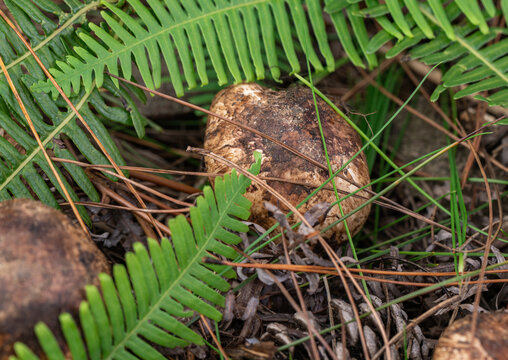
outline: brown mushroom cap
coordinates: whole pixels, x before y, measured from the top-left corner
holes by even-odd
[[[34,349],[38,348],[33,331],[34,325],[39,321],[44,321],[54,332],[57,328],[59,313],[66,311],[76,314],[80,303],[84,298],[84,286],[95,282],[99,272],[109,272],[109,266],[105,257],[78,227],[74,226],[64,214],[39,202],[25,199],[16,199],[0,202],[0,359],[7,359],[12,353],[12,347],[16,341],[21,341]]]
[[[471,342],[470,336],[472,316],[470,315],[454,322],[444,331],[439,340],[433,358],[435,360],[503,360],[508,358],[508,312],[499,312],[497,313],[483,313],[479,314],[478,321],[474,336]]]
[[[283,91],[274,91],[255,84],[232,85],[218,93],[212,103],[210,110],[222,116],[251,127],[278,140],[326,166],[326,162],[311,89],[296,87]],[[329,177],[327,171],[292,153],[271,141],[212,116],[209,116],[206,132],[204,147],[244,168],[248,168],[253,161],[252,153],[256,150],[261,151],[263,158],[260,176],[280,178],[295,182],[305,183],[307,186],[277,181],[267,182],[295,206]],[[318,98],[317,103],[332,169],[336,171],[360,150],[361,142],[356,132],[336,113],[325,102]],[[276,223],[264,207],[264,200],[277,204],[277,199],[254,183],[247,192],[246,196],[253,204],[251,211],[253,221],[267,228]],[[340,173],[343,177],[360,186],[364,186],[370,182],[365,156],[362,152]],[[318,203],[326,202],[331,204],[337,200],[333,191],[323,189],[299,209],[304,213]],[[346,221],[353,236],[359,231],[368,217],[370,206],[366,206]],[[365,202],[370,197],[366,191],[360,191],[357,197],[353,196],[341,202],[343,212],[347,214]],[[343,221],[324,234],[327,239],[335,235],[340,242],[347,239]],[[335,181],[341,197],[346,193],[354,192],[358,187],[336,176]],[[205,161],[207,171],[211,173],[223,173],[228,170],[226,166],[208,157]],[[341,217],[338,206],[334,206],[317,230],[331,224]]]

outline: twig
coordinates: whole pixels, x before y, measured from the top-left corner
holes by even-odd
[[[221,344],[213,332],[208,323],[208,322],[204,316],[205,315],[200,314],[201,321],[205,327],[208,331],[212,338],[214,342],[217,346],[218,347],[221,354],[226,360],[230,360],[229,359]]]
[[[92,183],[104,194],[110,197],[119,203],[129,208],[133,209],[134,212],[138,209],[128,201],[107,187],[96,180]],[[159,231],[163,231],[171,236],[171,230],[165,225],[158,221],[154,219],[155,224]],[[137,212],[138,215],[145,220],[148,221],[150,220],[149,217],[150,214],[145,213]]]

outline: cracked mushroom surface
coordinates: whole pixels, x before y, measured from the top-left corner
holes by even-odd
[[[255,84],[242,84],[231,86],[219,92],[213,100],[210,110],[219,115],[253,128],[280,141],[322,164],[327,166],[312,94],[309,88],[295,87],[280,91],[274,91]],[[279,178],[286,181],[267,180],[268,184],[294,205],[300,203],[317,187],[329,178],[328,171],[315,165],[283,148],[274,142],[213,116],[209,116],[206,131],[204,148],[247,169],[253,161],[252,153],[256,150],[261,152],[263,157],[260,177]],[[353,157],[360,149],[362,144],[358,135],[342,118],[321,99],[317,97],[317,104],[332,168],[334,172]],[[334,181],[341,197],[356,190],[370,182],[369,173],[364,154],[360,153],[341,173]],[[265,200],[277,205],[277,199],[257,184],[252,184],[245,195],[253,204],[251,211],[251,220],[266,228],[270,227],[276,222],[268,213],[264,205]],[[336,198],[330,182],[327,189],[322,189],[299,209],[303,214],[319,203],[334,203]],[[352,235],[356,234],[363,226],[371,209],[369,205],[347,219],[347,224]],[[360,206],[371,196],[363,190],[356,196],[352,196],[340,202],[345,215]],[[335,238],[342,243],[347,237],[343,221],[322,234],[327,238]],[[208,173],[223,173],[229,170],[226,165],[207,157],[204,162]],[[335,205],[328,213],[323,222],[315,227],[319,230],[333,223],[341,217],[339,207]]]
[[[0,202],[0,359],[7,359],[12,353],[14,342],[21,341],[41,355],[33,330],[34,325],[39,321],[46,323],[54,333],[60,336],[58,316],[65,311],[76,315],[81,301],[85,299],[84,287],[88,284],[98,285],[97,276],[100,272],[109,273],[109,264],[105,257],[90,239],[61,212],[37,201],[25,199],[17,199]]]

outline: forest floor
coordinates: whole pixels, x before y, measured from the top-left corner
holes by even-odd
[[[308,359],[318,353],[321,358],[331,358],[330,351],[339,359],[385,356],[381,349],[390,338],[392,359],[429,359],[439,337],[450,323],[475,311],[494,312],[504,309],[508,303],[508,293],[504,282],[494,282],[507,276],[493,271],[484,275],[486,281],[481,290],[475,281],[481,271],[485,244],[490,244],[487,266],[506,262],[508,195],[508,126],[494,126],[487,128],[478,136],[435,159],[384,195],[399,207],[388,207],[381,203],[374,204],[364,229],[349,242],[331,245],[341,260],[352,269],[355,279],[301,272],[294,277],[287,271],[275,271],[279,284],[275,283],[260,269],[237,269],[238,276],[228,294],[223,321],[216,326],[216,334],[226,354],[235,359]],[[180,175],[156,175],[148,179],[139,172],[132,173],[133,179],[191,206],[202,188],[208,181],[200,156],[185,151],[188,146],[202,147],[206,118],[189,108],[154,96],[140,109],[158,128],[147,129],[147,138],[140,140],[124,129],[113,130],[114,138],[129,165],[181,171]],[[399,167],[444,147],[507,113],[506,109],[487,108],[484,103],[471,99],[452,101],[447,93],[436,103],[430,103],[428,96],[435,86],[432,75],[375,141],[383,152]],[[387,61],[379,70],[369,74],[346,65],[320,81],[316,87],[344,108],[356,124],[367,134],[373,135],[390,119],[417,86],[425,71],[413,64]],[[90,208],[93,212],[93,237],[113,262],[120,262],[134,241],[145,241],[147,236],[155,235],[128,211]],[[394,169],[378,154],[368,147],[365,154],[369,160],[372,181],[386,177],[371,189],[378,192],[397,180],[398,174],[387,175]],[[196,322],[192,327],[206,337],[211,345],[166,351],[168,355],[180,358],[220,358],[217,347],[202,323]],[[249,254],[267,263],[282,259],[283,247],[280,241],[267,242],[267,246]],[[312,252],[295,252],[306,265],[333,266],[328,257],[315,248]],[[262,234],[268,240],[277,233],[264,234],[266,229],[251,223],[249,234],[244,238],[243,251]],[[153,209],[185,208],[160,199],[149,204]],[[461,272],[477,272],[455,283],[435,285]],[[185,99],[206,105],[212,96],[191,94]],[[120,185],[112,184],[110,189],[128,201],[133,201]],[[369,313],[372,307],[381,308],[378,319],[371,315],[355,321],[359,314]],[[323,336],[309,341],[309,321]],[[172,215],[160,214],[155,218],[164,224]],[[364,280],[359,279],[357,269],[363,269]],[[294,304],[302,307],[307,311],[296,311]],[[115,198],[109,198],[110,203],[119,203]]]

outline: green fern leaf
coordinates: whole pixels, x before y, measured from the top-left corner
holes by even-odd
[[[108,161],[95,147],[91,142],[88,135],[77,124],[73,114],[66,104],[59,100],[52,99],[46,94],[31,90],[32,85],[46,78],[39,66],[18,37],[4,21],[0,19],[0,54],[46,149],[63,158],[76,160],[60,139],[64,134],[91,163],[104,164]],[[0,128],[10,138],[0,137],[0,199],[5,200],[14,197],[23,197],[30,198],[35,196],[45,203],[54,207],[58,205],[52,186],[62,195],[63,192],[31,134],[24,116],[3,74],[0,72]],[[65,45],[67,41],[72,43],[78,41],[72,24],[85,20],[83,15],[97,7],[101,2],[86,0],[65,0],[62,8],[50,0],[43,0],[35,2],[27,0],[6,0],[5,4],[34,49],[45,65],[49,67],[66,56],[68,49]],[[121,108],[108,106],[96,89],[87,93],[82,92],[71,99],[115,160],[120,164],[124,164],[119,152],[105,128],[100,118],[127,123],[132,123],[128,112]],[[94,187],[81,167],[71,164],[65,164],[59,170],[62,179],[73,200],[79,200],[73,189],[77,185],[92,201],[98,201],[99,197]],[[77,208],[86,220],[87,212],[81,206]],[[68,183],[63,172],[67,172],[74,183]],[[48,13],[57,16],[57,22],[49,17]]]
[[[327,70],[331,71],[334,67],[334,60],[327,38],[319,0],[305,0],[309,13],[310,29],[302,0],[240,0],[200,1],[198,6],[196,0],[181,1],[173,0],[147,0],[146,5],[138,0],[126,0],[139,19],[106,1],[102,1],[107,11],[100,12],[105,22],[99,26],[89,24],[96,38],[83,31],[80,36],[86,47],[74,47],[75,54],[63,62],[57,62],[51,72],[67,94],[79,92],[82,85],[88,92],[94,79],[97,86],[102,86],[104,71],[130,79],[132,75],[132,59],[139,71],[146,86],[153,89],[161,85],[161,54],[167,67],[173,85],[178,96],[184,93],[183,77],[190,89],[197,85],[196,72],[203,86],[208,83],[207,64],[208,58],[219,84],[227,84],[231,76],[234,82],[251,81],[264,78],[264,60],[275,80],[280,76],[280,65],[276,55],[276,32],[292,72],[299,72],[300,65],[295,48],[294,34],[298,40],[297,44],[307,56],[312,66],[319,71],[325,70],[319,56],[325,58]],[[36,86],[33,90],[54,91],[47,81]],[[314,50],[312,36],[316,37],[320,55]],[[184,73],[180,75],[179,63]]]
[[[295,73],[301,69],[297,54],[301,50],[316,71],[333,71],[335,62],[330,49],[329,36],[324,29],[323,10],[329,14],[345,53],[356,66],[364,67],[364,59],[371,69],[379,64],[375,53],[390,40],[397,40],[385,56],[389,58],[408,50],[412,56],[421,57],[434,53],[434,57],[421,60],[435,63],[437,58],[446,63],[454,61],[472,50],[464,37],[470,32],[492,37],[493,31],[487,25],[487,20],[497,14],[492,0],[482,1],[483,11],[477,1],[465,1],[449,2],[442,0],[420,1],[416,0],[388,1],[384,4],[371,0],[324,0],[324,8],[319,0],[173,0],[147,0],[146,4],[138,0],[125,0],[130,5],[121,9],[103,0],[103,4],[108,10],[101,12],[104,22],[99,26],[89,24],[95,36],[83,31],[80,35],[84,45],[74,49],[74,54],[56,65],[51,71],[67,93],[78,92],[83,85],[87,91],[95,80],[98,87],[103,84],[105,71],[131,79],[133,70],[133,61],[148,88],[157,88],[161,83],[161,54],[170,76],[170,80],[178,96],[184,95],[184,81],[188,88],[194,88],[199,80],[204,87],[212,80],[220,85],[247,80],[264,79],[265,67],[269,68],[273,79],[278,80],[282,69],[289,64],[288,73]],[[482,66],[486,66],[502,81],[505,73],[493,63],[482,61]],[[383,29],[369,38],[366,23],[372,19]],[[35,85],[34,90],[55,91],[48,81]],[[435,53],[440,49],[446,49],[441,56]],[[503,11],[507,8],[504,1],[500,4]],[[278,56],[278,48],[283,50],[282,56]],[[461,15],[465,15],[467,22],[462,21]],[[326,67],[320,62],[324,58]],[[498,29],[495,34],[504,33]],[[135,123],[137,129],[143,128]]]
[[[205,187],[204,194],[197,199],[197,205],[190,210],[190,222],[182,215],[170,220],[169,225],[172,235],[171,241],[165,238],[160,243],[152,239],[148,239],[148,249],[140,243],[134,243],[134,251],[126,255],[126,266],[115,265],[112,277],[105,274],[99,275],[102,293],[94,286],[86,286],[87,300],[80,305],[80,320],[83,337],[71,315],[63,313],[60,317],[61,328],[73,359],[86,359],[86,354],[93,359],[139,358],[165,359],[152,345],[156,344],[168,348],[186,345],[190,343],[203,344],[203,338],[182,322],[196,312],[218,322],[223,315],[215,308],[224,306],[225,300],[221,292],[227,291],[230,286],[221,274],[229,268],[222,266],[211,266],[202,260],[214,254],[233,260],[238,253],[227,245],[241,243],[241,238],[231,231],[246,232],[249,228],[239,219],[246,220],[249,216],[250,202],[242,195],[250,184],[250,178],[240,175],[233,169],[231,173],[215,179],[214,193],[210,187]],[[47,325],[40,323],[35,326],[35,332],[48,359],[63,359],[63,352]],[[38,358],[24,345],[17,342],[15,348],[16,358],[25,360]],[[259,174],[262,155],[255,153],[255,162],[249,171],[253,174]]]
[[[434,0],[427,2],[418,2],[414,0],[405,1],[409,13],[403,16],[414,37],[397,38],[397,42],[386,52],[386,57],[390,58],[408,50],[410,57],[431,65],[438,63],[451,63],[458,60],[443,76],[443,83],[437,87],[431,97],[434,102],[447,87],[467,85],[454,96],[458,98],[486,90],[496,91],[501,94],[478,98],[488,101],[490,105],[504,103],[500,100],[504,88],[508,87],[508,70],[506,66],[508,50],[506,46],[506,39],[502,38],[498,43],[489,43],[498,36],[503,36],[507,34],[506,29],[495,28],[486,26],[486,20],[497,13],[491,1],[482,2],[486,10],[482,12],[477,1],[460,1],[447,3],[439,0]],[[388,29],[385,22],[380,21],[380,16],[374,18],[384,30],[380,31],[370,39],[365,52],[371,54],[396,37]],[[394,2],[386,2],[396,25],[401,23],[401,15],[398,11]],[[461,14],[465,15],[469,23],[460,22],[455,25]],[[365,0],[369,7],[363,12],[368,13],[369,9],[375,9],[370,0]],[[425,43],[421,43],[427,39],[432,39]]]

